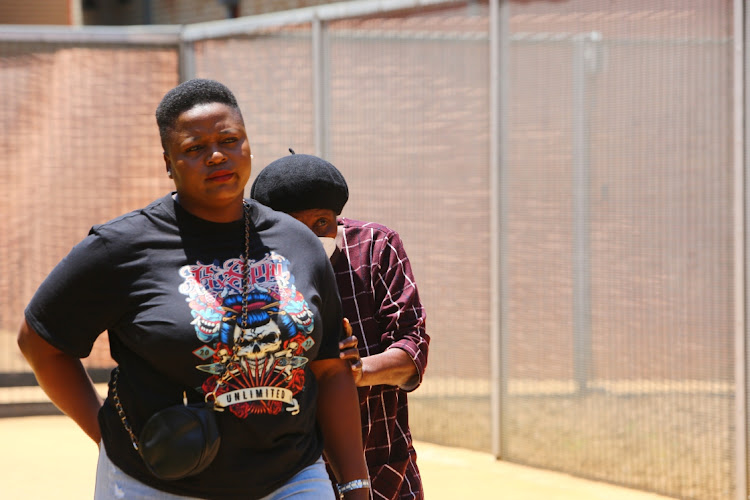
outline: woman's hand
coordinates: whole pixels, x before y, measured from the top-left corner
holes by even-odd
[[[363,376],[363,364],[358,351],[358,340],[353,334],[352,328],[347,318],[343,318],[343,324],[344,330],[347,336],[344,340],[340,341],[339,345],[340,351],[340,358],[349,362],[351,369],[352,376],[355,382],[355,384],[359,386]]]
[[[414,362],[406,351],[398,348],[387,349],[383,352],[361,358],[358,349],[358,339],[353,335],[353,331],[348,319],[344,317],[343,326],[347,338],[339,342],[340,354],[340,359],[348,361],[355,385],[359,387],[383,384],[397,386],[407,390],[416,386],[419,381],[418,371]]]

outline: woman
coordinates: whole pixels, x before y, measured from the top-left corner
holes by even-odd
[[[166,93],[156,111],[167,174],[175,183],[176,191],[142,208],[94,228],[48,276],[28,305],[17,342],[49,398],[101,446],[95,498],[325,499],[334,497],[321,456],[323,445],[347,499],[369,499],[366,465],[362,454],[356,391],[346,362],[339,359],[338,344],[343,316],[330,263],[314,236],[301,223],[242,197],[251,170],[251,154],[242,116],[232,91],[216,81],[193,79]],[[157,411],[181,403],[183,399],[214,401],[222,440],[217,456],[202,473],[167,481],[152,474],[136,448],[144,423]],[[89,354],[96,337],[107,330],[112,357],[117,363],[106,400],[102,402],[79,360]]]
[[[430,338],[426,330],[426,315],[406,251],[397,232],[381,224],[339,217],[349,197],[348,186],[342,173],[328,161],[312,155],[292,154],[273,161],[259,173],[251,188],[252,198],[276,210],[285,212],[302,222],[318,237],[330,253],[345,316],[353,322],[347,328],[351,336],[340,343],[341,357],[350,361],[352,374],[358,387],[364,449],[374,498],[385,500],[424,499],[424,493],[408,419],[408,394],[420,385],[426,368]]]

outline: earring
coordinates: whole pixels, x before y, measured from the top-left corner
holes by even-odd
[[[250,159],[253,159],[254,157],[254,156],[252,153],[250,156]]]
[[[172,170],[170,169],[168,169],[167,172],[168,177],[171,178],[172,178]]]

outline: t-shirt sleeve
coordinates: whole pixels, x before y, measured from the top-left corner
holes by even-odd
[[[408,353],[417,368],[418,380],[410,387],[402,387],[403,390],[412,391],[420,385],[426,368],[430,337],[426,332],[426,317],[424,308],[420,300],[417,287],[408,258],[399,235],[394,231],[390,231],[386,236],[377,241],[374,254],[376,259],[372,277],[375,300],[378,308],[376,318],[380,326],[383,340],[391,348],[399,348]]]
[[[322,277],[320,282],[321,284],[319,291],[322,300],[321,315],[324,329],[321,344],[317,358],[322,359],[339,358],[339,341],[344,338],[343,323],[343,316],[341,302],[333,270],[326,256],[326,263],[321,272]]]
[[[118,290],[114,267],[104,239],[93,228],[88,236],[73,248],[67,256],[56,266],[39,287],[25,310],[25,317],[29,325],[45,340],[65,353],[81,358],[88,356],[97,337],[112,325],[123,312],[127,301]]]

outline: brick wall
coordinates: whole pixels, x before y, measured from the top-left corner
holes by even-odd
[[[0,2],[0,24],[24,24],[47,25],[64,25],[71,24],[71,6],[69,0],[4,0]]]

